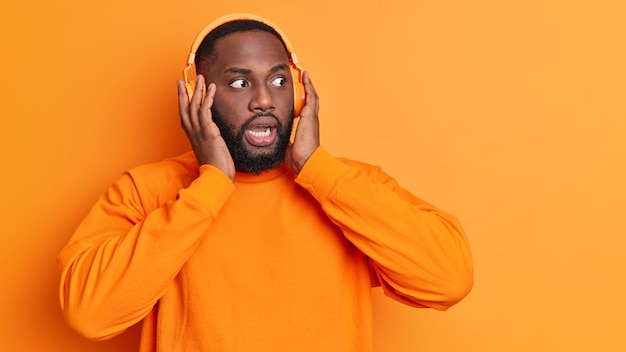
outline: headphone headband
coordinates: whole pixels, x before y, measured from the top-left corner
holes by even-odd
[[[205,37],[213,30],[223,24],[239,20],[253,20],[267,25],[273,28],[280,36],[287,49],[290,60],[292,64],[297,65],[298,63],[296,54],[295,54],[292,46],[285,34],[272,22],[260,16],[247,13],[235,13],[226,15],[219,18],[210,23],[201,30],[197,35],[191,47],[190,53],[187,61],[187,65],[195,65],[195,56],[198,49]]]

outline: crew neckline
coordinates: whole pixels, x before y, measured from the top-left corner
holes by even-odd
[[[244,182],[248,183],[259,182],[264,182],[281,176],[290,170],[288,168],[283,162],[276,168],[272,169],[263,171],[257,175],[248,173],[240,172],[236,172],[235,177],[235,182]]]

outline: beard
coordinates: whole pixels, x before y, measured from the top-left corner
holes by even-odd
[[[286,125],[282,123],[271,113],[259,114],[251,118],[238,127],[231,124],[213,107],[211,109],[213,122],[217,125],[233,160],[236,171],[241,172],[255,174],[259,174],[263,171],[279,167],[284,158],[293,126],[293,117],[294,113],[293,109]],[[271,116],[279,122],[276,128],[277,138],[276,142],[273,146],[265,148],[257,148],[244,144],[244,135],[248,124],[253,120],[260,116]]]

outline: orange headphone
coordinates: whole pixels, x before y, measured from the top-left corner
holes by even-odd
[[[195,69],[191,69],[195,67],[195,59],[196,53],[204,38],[213,30],[223,24],[238,20],[254,20],[265,24],[273,28],[281,37],[288,51],[290,64],[290,69],[293,81],[294,95],[294,117],[299,117],[302,109],[305,104],[305,92],[302,77],[303,70],[298,65],[297,57],[292,48],[291,44],[284,33],[278,27],[268,20],[255,15],[244,13],[236,13],[221,17],[212,22],[201,30],[193,42],[186,66],[183,70],[183,75],[190,100],[195,88],[196,76]]]

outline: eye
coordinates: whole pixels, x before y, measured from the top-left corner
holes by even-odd
[[[286,82],[286,81],[285,77],[278,77],[273,80],[272,80],[271,84],[275,86],[280,87],[285,86]]]
[[[234,88],[241,88],[248,87],[249,85],[249,84],[246,80],[242,79],[237,79],[233,81],[229,84],[229,85]]]

